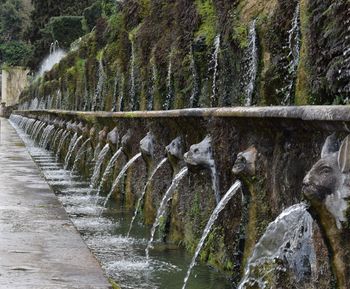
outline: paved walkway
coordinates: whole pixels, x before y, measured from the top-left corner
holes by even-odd
[[[62,206],[48,185],[40,174],[39,170],[31,158],[23,143],[7,120],[0,118],[0,288],[35,289],[67,288],[72,289],[77,288],[86,289],[90,288],[99,289],[110,287],[98,263],[91,253],[70,221]]]

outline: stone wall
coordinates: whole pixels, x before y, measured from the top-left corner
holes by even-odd
[[[223,196],[237,178],[243,182],[243,195],[236,196],[221,213],[215,229],[211,232],[200,259],[228,272],[237,284],[241,278],[254,247],[269,225],[284,209],[303,200],[302,187],[304,177],[316,161],[320,158],[322,145],[329,134],[335,133],[337,139],[341,140],[348,134],[350,122],[348,107],[302,107],[278,108],[274,107],[217,109],[203,109],[154,112],[103,113],[60,111],[18,111],[17,114],[53,123],[59,118],[66,121],[81,122],[95,127],[97,132],[106,126],[110,131],[116,126],[120,137],[131,132],[129,152],[126,159],[120,161],[119,168],[131,157],[140,151],[140,141],[149,131],[153,134],[155,141],[155,153],[153,158],[138,162],[137,166],[129,170],[123,187],[115,191],[114,197],[116,202],[122,202],[132,210],[151,169],[166,155],[165,147],[174,139],[180,136],[183,141],[183,152],[191,150],[191,145],[201,142],[208,135],[213,140],[211,149],[215,162],[218,179],[220,195]],[[216,205],[210,171],[199,167],[191,167],[188,175],[180,184],[171,202],[168,220],[164,225],[164,239],[185,246],[190,252],[194,250],[209,217]],[[311,269],[298,282],[298,287],[293,287],[297,279],[282,260],[259,267],[271,288],[345,288],[340,285],[336,287],[337,268],[331,266],[334,254],[347,256],[348,252],[344,245],[344,252],[335,252],[328,242],[327,227],[318,225],[318,216],[314,215],[315,221],[313,225],[313,245],[315,249],[316,260]],[[153,222],[161,197],[170,184],[175,172],[185,164],[182,159],[174,163],[170,162],[160,173],[147,192],[143,209],[144,221],[149,224]],[[256,153],[251,170],[231,170],[246,150]],[[344,233],[348,230],[348,218],[344,223]],[[99,140],[95,140],[95,148]],[[105,193],[109,191],[108,184]]]
[[[27,75],[29,71],[25,68],[21,67],[13,67],[7,68],[2,70],[2,82],[1,89],[2,101],[8,106],[13,106],[19,104],[19,97],[21,93],[28,84],[27,79]]]
[[[348,24],[350,5],[348,0],[303,0],[299,1],[271,0],[262,1],[240,0],[229,1],[223,0],[177,0],[141,1],[122,1],[105,11],[105,15],[99,19],[95,30],[81,39],[77,49],[68,53],[67,57],[24,92],[21,101],[26,108],[53,108],[71,110],[116,111],[173,109],[195,107],[226,107],[242,105],[265,105],[346,104],[350,96],[349,73],[350,69]]]

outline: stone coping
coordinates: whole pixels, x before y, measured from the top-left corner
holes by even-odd
[[[221,117],[244,118],[275,118],[298,119],[308,121],[350,121],[350,106],[268,106],[264,107],[242,107],[220,108],[205,108],[185,109],[162,111],[141,111],[119,112],[93,112],[58,110],[29,110],[13,111],[18,114],[43,113],[81,117],[112,118],[167,118],[190,117]]]

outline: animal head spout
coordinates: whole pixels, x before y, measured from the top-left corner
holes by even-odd
[[[238,152],[237,158],[232,169],[232,171],[235,175],[239,175],[243,174],[245,175],[254,176],[255,175],[256,165],[257,151],[255,147],[251,146],[246,150],[239,153]]]
[[[86,124],[82,129],[82,134],[85,139],[89,138],[90,136],[90,128],[88,124]]]
[[[76,121],[71,125],[71,129],[73,133],[78,133],[78,126],[79,122],[77,121]]]
[[[72,130],[72,126],[73,122],[71,121],[70,121],[66,123],[66,130],[71,132]]]
[[[117,127],[114,128],[114,129],[107,134],[107,142],[109,143],[110,147],[114,147],[118,145],[119,141],[119,136]]]
[[[131,147],[132,133],[132,132],[129,128],[125,135],[123,135],[121,142],[121,148],[123,152],[127,155],[129,155],[132,149]]]
[[[321,159],[317,161],[305,177],[303,181],[303,193],[306,199],[309,200],[314,210],[327,210],[334,218],[338,228],[341,228],[341,222],[346,221],[345,213],[347,209],[347,199],[350,195],[350,190],[347,184],[350,170],[350,135],[344,139],[339,149],[339,144],[334,134],[333,134],[327,138],[321,152]]]
[[[181,137],[180,136],[176,138],[167,146],[166,147],[166,151],[168,158],[173,159],[179,160],[183,159],[183,142]]]
[[[84,124],[80,121],[77,126],[77,130],[79,134],[83,134],[82,133],[84,127]]]
[[[106,143],[107,140],[108,128],[106,125],[98,134],[98,136],[99,142],[103,144]]]
[[[154,152],[154,137],[152,133],[150,132],[148,132],[146,136],[140,141],[140,149],[142,153],[143,157],[147,158],[153,158]]]
[[[91,140],[95,140],[97,132],[96,133],[96,128],[94,126],[90,129],[89,133]]]
[[[197,167],[210,168],[214,167],[214,160],[212,154],[212,140],[210,136],[207,136],[203,141],[197,144],[195,144],[191,146],[189,151],[184,155],[184,159],[187,164],[187,165]]]

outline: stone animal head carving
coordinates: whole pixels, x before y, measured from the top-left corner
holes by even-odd
[[[123,152],[127,155],[130,155],[132,149],[131,146],[132,132],[129,128],[128,130],[124,136],[122,137],[121,144],[121,148]]]
[[[246,150],[239,153],[238,154],[236,160],[232,169],[233,174],[238,175],[244,175],[253,176],[255,175],[256,165],[257,151],[255,147],[251,146]]]
[[[90,137],[90,128],[88,124],[87,124],[82,128],[81,133],[84,139],[86,139]]]
[[[52,123],[56,128],[59,127],[59,122],[60,122],[59,118],[55,118]]]
[[[150,132],[148,132],[146,136],[140,141],[140,149],[142,153],[143,157],[149,159],[149,158],[153,158],[154,152],[154,137],[152,133]]]
[[[192,145],[187,153],[185,153],[184,158],[185,161],[188,165],[197,167],[212,168],[216,165],[215,164],[212,154],[212,140],[210,136],[206,136],[204,140],[201,142],[197,144]]]
[[[58,126],[61,128],[65,128],[65,121],[62,119],[60,119],[58,123]]]
[[[180,160],[183,159],[183,142],[182,137],[178,136],[180,137],[175,138],[167,147],[166,145],[166,151],[168,158]]]
[[[98,134],[98,137],[99,143],[106,143],[107,140],[108,128],[106,125]]]
[[[78,133],[79,129],[78,126],[78,122],[77,121],[73,123],[71,127],[72,128],[72,132],[74,133]]]
[[[84,127],[84,124],[80,121],[77,126],[77,130],[79,134],[82,134],[82,131]]]
[[[91,128],[89,132],[89,136],[92,141],[95,141],[97,136],[97,131],[95,127],[94,126],[92,127]]]
[[[73,122],[71,121],[70,121],[66,123],[66,128],[68,131],[72,131],[72,126]]]
[[[303,185],[303,191],[304,195],[310,202],[313,209],[320,211],[318,215],[325,215],[321,210],[326,210],[334,217],[338,230],[342,227],[341,223],[347,220],[346,219],[345,213],[348,207],[347,200],[350,196],[350,189],[348,181],[350,170],[350,135],[343,140],[340,147],[335,135],[333,134],[327,138],[321,153],[321,158],[311,169],[304,178]]]
[[[110,131],[107,135],[107,141],[111,148],[112,147],[117,147],[119,143],[119,135],[117,127],[114,128],[114,129]]]

